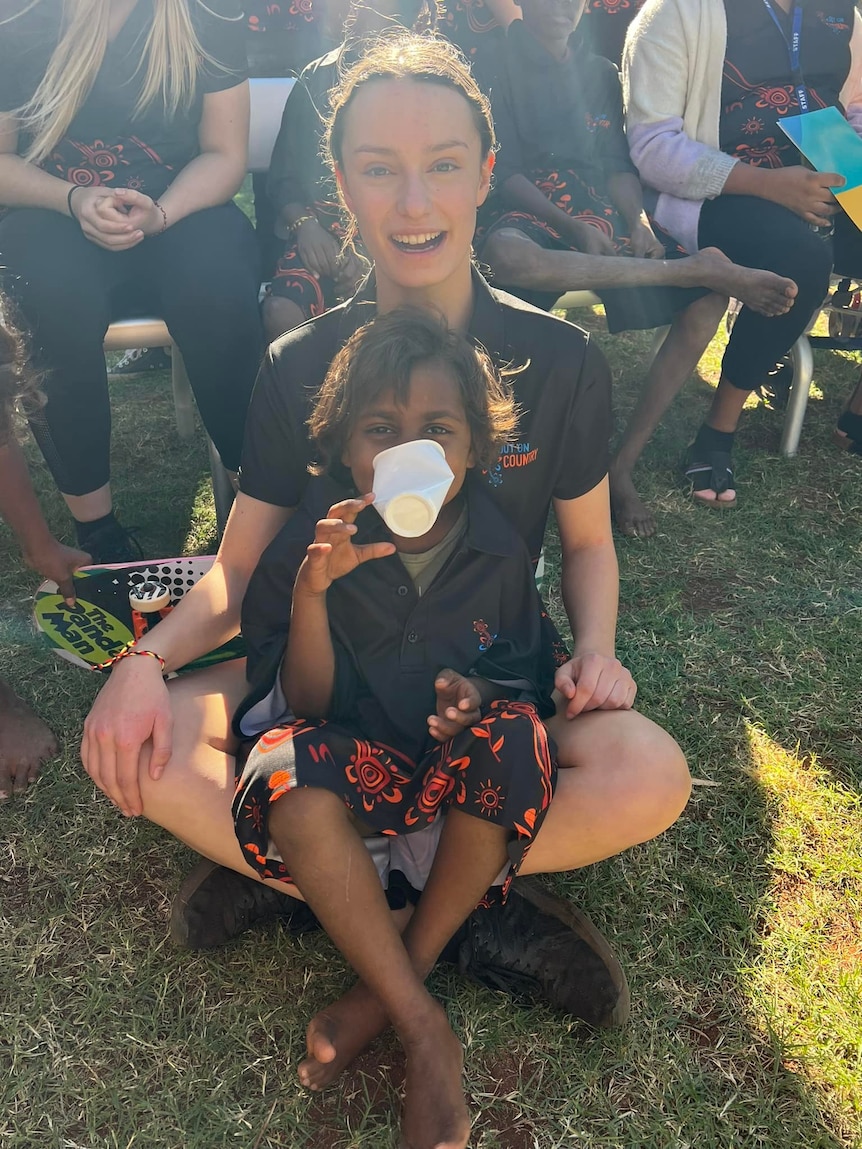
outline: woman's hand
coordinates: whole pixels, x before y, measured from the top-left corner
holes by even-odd
[[[37,549],[24,550],[23,557],[28,567],[58,584],[58,592],[70,606],[74,605],[76,597],[73,581],[73,574],[79,567],[87,565],[92,561],[89,554],[81,550],[63,545],[50,535],[46,542]]]
[[[142,241],[145,233],[125,211],[122,198],[118,198],[116,191],[102,187],[86,188],[82,187],[71,194],[70,209],[86,238],[106,250],[118,251],[130,249]]]
[[[479,722],[481,718],[482,697],[476,681],[451,669],[445,669],[440,671],[435,681],[435,688],[437,699],[437,713],[428,717],[428,726],[430,734],[439,742],[444,742],[454,737],[464,729]]]
[[[166,229],[167,218],[162,209],[150,196],[131,188],[115,188],[113,192],[113,207],[121,212],[136,231],[141,231],[146,238],[158,234]]]
[[[653,259],[664,259],[666,254],[664,246],[655,235],[646,217],[645,216],[635,224],[631,231],[630,244],[631,253],[635,257]]]
[[[354,546],[351,540],[356,531],[355,520],[362,511],[374,501],[373,492],[360,497],[340,502],[331,507],[326,518],[317,522],[314,541],[307,549],[306,556],[297,575],[294,593],[316,596],[324,595],[333,581],[348,574],[364,562],[388,556],[395,552],[394,543],[382,542]]]
[[[301,224],[296,233],[298,252],[303,265],[318,278],[325,277],[335,280],[338,274],[341,245],[337,238],[329,232],[314,218],[310,218]]]
[[[810,224],[821,227],[829,226],[832,217],[840,210],[831,189],[844,186],[846,180],[837,173],[820,173],[801,166],[762,170],[764,197],[785,206]]]
[[[565,715],[568,720],[584,712],[594,710],[631,709],[638,689],[631,674],[617,659],[591,651],[575,655],[571,660],[557,669],[555,676],[555,687],[566,701]]]
[[[153,781],[160,778],[171,757],[173,719],[167,690],[155,658],[131,657],[117,662],[85,721],[81,752],[84,768],[95,784],[127,817],[144,813],[139,781],[140,758],[143,746],[152,737],[152,744],[148,770]]]
[[[369,261],[359,254],[351,245],[340,253],[335,284],[336,295],[340,299],[347,299],[353,296],[359,284],[367,273],[370,267]]]

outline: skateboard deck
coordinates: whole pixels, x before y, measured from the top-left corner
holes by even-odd
[[[33,614],[36,625],[48,643],[61,657],[82,668],[93,669],[115,655],[127,644],[141,637],[170,612],[188,591],[212,566],[214,556],[200,556],[81,568],[73,575],[77,604],[71,608],[58,593],[57,583],[47,580],[36,591]],[[243,656],[245,652],[242,637],[238,635],[225,644],[181,667],[176,673],[184,673]],[[132,605],[130,595],[134,597],[142,609]]]

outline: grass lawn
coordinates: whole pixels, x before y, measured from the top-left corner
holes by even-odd
[[[747,413],[737,455],[740,507],[724,515],[693,506],[676,489],[676,462],[700,419],[718,365],[718,347],[649,448],[637,478],[658,515],[659,533],[652,541],[619,540],[622,585],[619,653],[639,681],[639,706],[681,741],[700,784],[679,823],[662,838],[586,871],[548,881],[583,905],[615,942],[633,987],[632,1020],[621,1033],[595,1034],[438,972],[431,979],[467,1049],[467,1092],[476,1118],[473,1149],[678,1149],[815,1149],[862,1145],[862,818],[859,801],[862,683],[862,464],[831,446],[830,431],[859,368],[852,356],[820,355],[799,457],[777,457],[781,415],[761,404]],[[351,974],[321,935],[294,941],[277,929],[246,936],[221,953],[177,953],[166,940],[169,899],[193,859],[187,849],[143,821],[125,822],[85,778],[77,759],[80,729],[99,679],[54,661],[31,633],[28,604],[37,579],[22,567],[9,532],[0,526],[0,672],[53,723],[63,750],[28,796],[0,807],[0,1144],[5,1149],[389,1149],[403,1066],[396,1045],[384,1039],[334,1090],[317,1098],[302,1092],[293,1073],[308,1017],[348,985]],[[216,543],[203,437],[181,445],[173,428],[169,381],[161,378],[114,383],[114,475],[118,507],[153,556],[210,551]],[[600,336],[615,368],[617,412],[624,416],[634,401],[650,338]],[[68,518],[32,449],[34,477],[55,531],[68,540]]]

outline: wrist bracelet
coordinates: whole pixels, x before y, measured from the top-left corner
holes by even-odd
[[[161,213],[163,221],[161,229],[156,234],[162,234],[168,229],[168,221],[166,212],[164,208],[158,200],[153,200],[154,205]]]
[[[78,218],[74,213],[72,209],[72,194],[83,185],[72,184],[67,194],[67,209],[70,217],[79,223]]]
[[[302,224],[311,220],[318,220],[315,214],[307,214],[300,217],[292,223],[291,228],[295,235],[298,234],[298,231]]]
[[[164,675],[166,663],[164,658],[153,651],[141,649],[132,649],[130,644],[121,649],[118,653],[107,660],[95,666],[94,669],[102,671],[111,669],[117,663],[126,658],[136,656],[143,656],[155,658],[159,663],[162,672]]]

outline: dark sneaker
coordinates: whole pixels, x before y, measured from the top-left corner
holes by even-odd
[[[118,521],[112,520],[102,527],[86,535],[80,545],[90,554],[93,565],[101,565],[136,562],[144,559],[143,550],[138,542],[133,529],[124,528]]]
[[[114,366],[108,368],[108,377],[125,377],[157,371],[170,371],[172,363],[170,354],[163,348],[138,348],[127,350]]]
[[[255,925],[269,921],[279,921],[294,935],[300,935],[320,928],[318,920],[305,902],[282,893],[253,878],[244,876],[204,858],[187,876],[173,900],[170,919],[170,935],[175,944],[191,950],[218,948]]]
[[[459,972],[481,985],[501,991],[531,1004],[543,1003],[554,1010],[582,1019],[594,1027],[609,1028],[623,1024],[629,1016],[630,996],[624,972],[606,940],[583,912],[567,901],[549,893],[536,879],[520,878],[514,881],[505,905],[474,911],[467,922],[467,935],[460,945]]]

